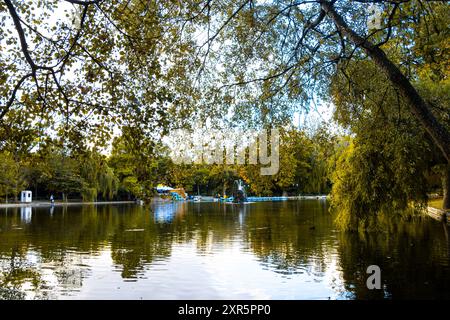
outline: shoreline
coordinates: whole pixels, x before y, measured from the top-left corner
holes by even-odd
[[[74,202],[57,202],[53,203],[53,207],[60,206],[69,206],[92,205],[100,205],[123,204],[139,204],[135,201],[109,201],[89,202],[85,202],[78,201]],[[34,207],[50,207],[52,206],[51,202],[43,201],[35,201],[37,202],[25,203],[0,203],[0,209],[5,208],[11,208]],[[294,196],[282,197],[288,200],[307,200],[326,199],[328,195],[321,195],[313,196],[307,195],[309,196]],[[155,198],[157,199],[152,199],[152,203],[162,203],[173,202],[170,200]],[[200,201],[198,202],[213,202],[212,197],[204,197],[212,199],[210,201],[206,200]]]
[[[52,204],[53,203],[47,202],[41,202],[19,203],[4,203],[0,204],[0,208],[8,208],[31,207],[43,207],[60,206],[83,205],[95,205],[118,204],[136,204],[136,202],[134,201],[103,201],[99,202],[56,202]]]

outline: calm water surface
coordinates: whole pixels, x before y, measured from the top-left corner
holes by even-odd
[[[337,231],[328,212],[326,201],[296,201],[256,203],[241,205],[210,203],[173,203],[157,205],[151,209],[133,205],[74,206],[49,208],[13,208],[0,210],[0,299],[361,299],[384,298],[402,299],[419,298],[450,298],[450,244],[447,227],[428,218],[390,224],[389,231],[378,233],[345,233]],[[366,267],[374,264],[379,265],[382,271],[383,290],[367,290],[366,285]]]

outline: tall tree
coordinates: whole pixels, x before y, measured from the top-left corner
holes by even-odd
[[[412,202],[419,205],[425,205],[427,191],[426,174],[437,164],[445,160],[418,121],[409,113],[407,103],[396,90],[386,83],[384,75],[377,73],[376,67],[371,61],[359,61],[348,65],[344,74],[339,72],[334,79],[331,93],[334,98],[336,108],[335,117],[340,124],[351,130],[353,137],[347,147],[339,152],[335,166],[332,166],[333,186],[332,195],[333,203],[339,212],[338,219],[344,227],[353,227],[358,224],[365,225],[380,212],[391,212],[398,209],[403,210],[409,207]]]
[[[449,167],[447,160],[419,120],[410,113],[409,100],[401,94],[400,90],[389,83],[386,75],[379,73],[375,61],[355,60],[342,65],[332,78],[331,93],[336,109],[335,117],[340,124],[348,128],[356,135],[355,150],[359,150],[370,146],[377,154],[372,155],[386,164],[385,172],[392,172],[391,181],[394,185],[380,189],[379,194],[391,194],[384,202],[397,207],[399,203],[406,205],[406,201],[424,200],[423,196],[426,190],[424,175],[434,169],[440,169],[443,178],[444,208],[450,208],[449,189],[448,183]],[[399,64],[406,58],[417,60],[404,70],[411,74],[418,91],[427,103],[438,121],[448,130],[450,126],[450,109],[448,72],[450,59],[447,41],[449,33],[447,26],[449,14],[442,5],[435,8],[431,22],[424,19],[418,20],[407,36],[415,40],[409,57],[405,52],[404,39],[396,39],[383,46],[393,62]],[[382,176],[383,172],[374,173],[369,179],[376,182],[375,174]],[[366,159],[367,163],[371,163],[370,159]],[[353,161],[358,159],[352,156]],[[352,191],[358,193],[358,189]],[[403,190],[402,194],[397,192]]]
[[[448,12],[449,4],[441,1],[431,1],[423,2],[419,0],[403,1],[354,0],[350,1],[271,1],[257,2],[249,1],[201,2],[198,6],[197,14],[202,19],[199,23],[205,27],[209,36],[199,49],[205,56],[203,66],[206,71],[210,66],[213,73],[221,66],[224,71],[222,75],[216,77],[222,90],[216,97],[233,101],[237,112],[243,105],[239,102],[253,96],[255,99],[270,100],[275,98],[282,103],[287,100],[300,102],[307,106],[321,94],[326,98],[331,76],[338,65],[357,60],[372,60],[376,66],[379,73],[384,73],[390,83],[406,101],[410,113],[420,124],[429,135],[446,160],[450,162],[450,132],[437,117],[432,108],[414,84],[415,74],[408,71],[416,62],[407,50],[415,45],[417,24],[422,21],[427,27],[434,28],[433,21],[435,12]],[[402,47],[401,66],[386,50],[393,42]],[[380,25],[371,25],[366,22],[371,19],[368,5],[375,6],[379,14]]]
[[[17,162],[11,154],[7,152],[0,152],[0,196],[5,197],[5,202],[8,202],[8,196],[13,196],[17,201],[17,196],[22,189],[25,185],[25,182],[23,174],[22,167],[19,162]]]

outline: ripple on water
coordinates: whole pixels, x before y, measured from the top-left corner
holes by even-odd
[[[19,293],[26,292],[26,298],[135,298],[171,299],[232,298],[279,298],[336,299],[365,298],[359,279],[365,274],[364,266],[377,262],[384,264],[386,286],[385,293],[400,283],[407,288],[393,297],[448,297],[443,284],[450,283],[448,242],[442,234],[442,228],[431,221],[421,223],[416,230],[411,223],[401,233],[389,235],[387,240],[368,235],[349,235],[338,232],[330,222],[329,215],[313,202],[294,202],[253,204],[240,211],[237,207],[217,204],[197,203],[194,208],[188,203],[174,206],[159,220],[135,206],[119,207],[83,208],[69,207],[64,215],[57,207],[51,219],[47,219],[48,212],[42,211],[38,219],[33,219],[24,224],[16,222],[20,214],[4,215],[0,210],[0,273],[9,274],[16,283],[22,282]],[[33,289],[31,280],[14,276],[34,273],[43,281],[37,289]],[[425,277],[416,277],[420,273],[437,277],[441,286]],[[314,230],[307,230],[312,225],[316,226]],[[12,226],[25,230],[12,230]],[[401,269],[400,276],[394,273]]]

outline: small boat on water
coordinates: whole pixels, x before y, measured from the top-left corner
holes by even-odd
[[[193,199],[193,201],[197,202],[201,201],[201,196],[194,196]]]

